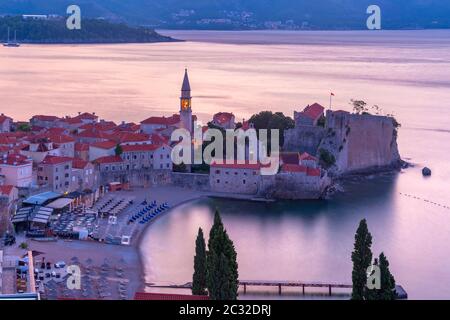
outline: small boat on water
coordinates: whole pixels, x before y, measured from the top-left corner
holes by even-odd
[[[8,28],[8,33],[7,42],[3,43],[3,46],[8,47],[20,47],[20,43],[17,42],[17,34],[15,30],[14,35],[14,41],[10,41],[10,28]]]

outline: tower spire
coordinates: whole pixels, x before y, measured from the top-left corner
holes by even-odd
[[[189,80],[188,71],[186,67],[185,72],[182,87],[183,88],[181,90],[183,95],[183,92],[188,92],[190,93],[191,89]],[[189,95],[190,98],[190,94]]]

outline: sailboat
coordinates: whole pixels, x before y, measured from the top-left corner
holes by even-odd
[[[20,47],[20,43],[17,42],[16,30],[14,33],[14,40],[12,43],[10,40],[10,29],[8,26],[8,38],[6,43],[3,43],[3,46],[8,47]]]

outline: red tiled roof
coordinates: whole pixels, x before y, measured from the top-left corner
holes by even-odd
[[[180,115],[176,114],[175,114],[170,117],[151,117],[141,122],[141,124],[154,124],[168,126],[175,125],[179,123],[180,121]]]
[[[73,158],[72,161],[72,167],[76,169],[84,169],[87,165],[90,162],[77,158]]]
[[[150,138],[152,142],[152,144],[165,144],[169,143],[169,138],[166,137],[160,134],[152,134]]]
[[[82,151],[89,151],[89,144],[79,143],[75,143],[75,151],[81,152]]]
[[[115,129],[117,126],[114,122],[110,121],[101,121],[103,122],[95,123],[88,123],[83,125],[78,129],[87,130],[108,131]]]
[[[309,105],[303,110],[302,114],[305,116],[314,120],[318,119],[323,113],[325,109],[324,107],[317,103],[313,103],[315,104]]]
[[[64,157],[47,155],[41,164],[48,165],[54,165],[68,162],[72,162],[72,158],[68,157]]]
[[[109,141],[103,141],[91,144],[91,148],[92,147],[103,149],[111,149],[116,147],[117,145],[117,143],[113,141],[107,140]]]
[[[162,145],[152,144],[145,144],[141,145],[126,145],[122,146],[123,153],[124,152],[140,152],[153,151],[158,149],[163,146]]]
[[[123,160],[120,156],[106,156],[104,157],[99,158],[93,161],[96,163],[99,164],[115,163],[119,163],[124,161]]]
[[[36,115],[31,118],[33,119],[43,121],[56,121],[61,119],[55,116],[41,115]]]
[[[282,172],[294,172],[298,173],[301,172],[306,173],[308,168],[305,166],[293,164],[284,164],[282,167]]]
[[[66,118],[61,119],[60,121],[64,122],[68,124],[78,124],[82,123],[81,119],[77,118],[66,117]]]
[[[43,134],[43,135],[54,143],[60,143],[58,144],[66,143],[75,142],[74,138],[73,138],[70,136],[63,134]]]
[[[77,119],[90,120],[94,120],[99,119],[97,118],[99,117],[94,114],[89,113],[85,112],[86,113],[82,113],[75,117],[73,117]]]
[[[223,112],[219,112],[213,116],[213,119],[214,121],[219,123],[220,124],[224,124],[228,122],[234,117],[233,113]]]
[[[30,164],[31,162],[27,157],[20,154],[10,154],[0,160],[0,164],[14,165],[17,166],[21,165]]]
[[[298,165],[286,164],[282,166],[282,172],[302,173],[304,173],[308,175],[309,176],[320,176],[321,172],[322,171],[318,168],[312,168],[301,165]]]
[[[300,160],[304,160],[317,161],[319,160],[315,157],[306,152],[305,151],[302,155],[301,153]]]
[[[134,298],[134,300],[174,300],[178,301],[182,300],[186,301],[203,300],[209,300],[209,296],[191,295],[172,294],[152,293],[140,292],[136,292]]]
[[[17,139],[14,137],[8,136],[10,135],[0,133],[0,145],[11,145],[16,143]]]
[[[65,134],[63,133],[67,130],[63,128],[53,127],[51,128],[50,128],[46,130],[46,134],[54,135],[58,135]]]
[[[11,150],[12,149],[8,146],[0,145],[0,152],[7,152]]]
[[[2,185],[4,186],[0,186],[0,194],[9,196],[10,195],[12,190],[13,190],[14,186],[10,185]]]
[[[297,152],[284,152],[280,153],[280,160],[281,160],[283,164],[293,164],[297,165],[299,164],[300,154]]]

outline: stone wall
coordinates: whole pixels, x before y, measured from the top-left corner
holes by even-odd
[[[336,164],[330,170],[331,175],[340,175],[361,172],[375,171],[386,168],[390,168],[398,166],[400,162],[400,157],[397,144],[397,132],[392,118],[383,116],[363,115],[359,115],[342,112],[332,112],[328,111],[327,118],[326,135],[319,148],[325,149],[332,153],[336,159]]]
[[[284,134],[284,141],[283,150],[291,152],[307,152],[310,154],[315,155],[321,142],[325,135],[325,128],[318,126],[314,126],[302,125],[296,127],[292,129],[286,130]]]
[[[203,191],[210,191],[210,183],[209,178],[210,180],[209,174],[184,173],[172,172],[171,175],[171,184],[175,186]]]
[[[261,176],[260,192],[258,196],[266,198],[290,200],[315,199],[319,199],[324,193],[330,183],[330,179],[325,175],[321,177],[316,177],[308,176],[302,173],[280,173],[274,176]]]

